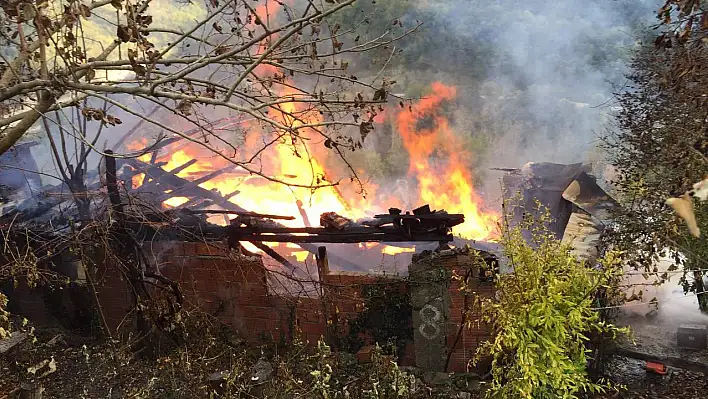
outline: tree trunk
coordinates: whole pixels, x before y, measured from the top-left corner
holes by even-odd
[[[697,297],[699,305],[700,312],[708,313],[708,293],[704,293],[705,289],[705,285],[703,283],[703,277],[702,272],[698,271],[694,271],[694,282],[695,292],[697,293]]]

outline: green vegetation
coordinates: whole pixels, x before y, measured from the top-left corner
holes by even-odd
[[[600,267],[592,268],[570,253],[570,248],[560,243],[544,226],[549,217],[542,217],[537,220],[529,220],[521,225],[503,228],[501,242],[504,255],[514,272],[499,275],[496,282],[497,298],[478,298],[475,305],[482,315],[482,321],[492,328],[493,338],[479,349],[478,357],[492,356],[492,381],[487,394],[489,398],[516,398],[533,399],[578,398],[587,393],[606,392],[610,384],[591,380],[587,370],[591,349],[587,346],[592,335],[601,335],[613,340],[619,333],[627,332],[602,319],[597,309],[596,294],[611,288],[621,269],[617,254],[609,252],[600,261]],[[531,242],[525,242],[523,230],[531,231]]]
[[[628,80],[628,87],[617,96],[620,108],[615,119],[617,129],[605,137],[604,147],[617,171],[612,181],[617,196],[624,205],[615,215],[617,223],[608,240],[610,244],[624,251],[624,258],[633,267],[663,279],[669,277],[656,269],[656,261],[661,257],[674,262],[668,271],[684,269],[681,283],[685,291],[699,293],[700,310],[708,311],[708,296],[703,281],[708,246],[704,236],[694,237],[666,204],[666,198],[676,197],[692,189],[693,184],[705,178],[708,164],[708,118],[708,103],[705,98],[704,89],[708,81],[704,72],[708,56],[704,44],[708,26],[687,23],[693,19],[705,21],[708,15],[691,4],[681,3],[682,11],[677,10],[678,2],[670,1],[660,12],[664,25],[657,36],[648,38],[644,45],[634,56]],[[703,204],[696,204],[695,211],[698,227],[702,229],[708,228],[708,208]]]

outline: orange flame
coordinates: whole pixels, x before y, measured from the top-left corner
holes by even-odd
[[[492,238],[499,214],[483,211],[481,199],[474,189],[471,173],[464,161],[471,157],[459,139],[452,131],[444,114],[444,104],[455,99],[455,88],[435,82],[432,86],[432,94],[394,116],[394,121],[410,159],[409,178],[418,185],[417,205],[429,204],[432,208],[465,215],[465,223],[455,228],[455,233],[465,238],[480,240]],[[391,207],[400,207],[400,200],[396,198],[376,199],[377,185],[367,184],[368,197],[345,196],[334,186],[313,191],[309,188],[288,186],[240,172],[226,173],[200,184],[202,188],[217,191],[224,195],[240,192],[228,200],[252,212],[298,216],[304,212],[312,224],[317,225],[323,212],[334,212],[353,219],[366,216],[369,210],[379,211]],[[328,175],[325,165],[330,153],[321,145],[305,145],[322,141],[323,137],[311,128],[299,133],[303,138],[293,142],[289,136],[265,150],[261,158],[263,173],[290,184],[306,186],[326,184]],[[198,145],[180,143],[163,149],[157,162],[166,162],[163,168],[169,171],[182,167],[177,176],[192,180],[230,165],[222,158],[214,156]],[[279,110],[268,115],[280,124],[291,127],[320,122],[322,117],[318,112],[309,110],[296,102],[286,102],[279,105]],[[262,144],[263,132],[255,123],[241,122],[248,132],[243,147],[253,154]],[[281,3],[274,0],[268,0],[255,8],[262,23],[267,23],[277,11]],[[401,248],[366,242],[358,246],[390,255],[413,252],[415,248]],[[292,244],[272,244],[268,245],[279,249],[300,262],[309,257],[309,253]],[[281,98],[296,98],[298,94],[287,86],[275,84],[267,89],[277,92]],[[278,68],[269,64],[261,64],[253,72],[261,78],[279,73]],[[163,202],[166,207],[177,207],[191,200],[175,192],[175,196]],[[147,139],[139,139],[128,145],[129,150],[137,150],[147,146]],[[281,222],[288,227],[301,227],[305,222],[299,217],[295,220]],[[144,174],[133,177],[134,188],[144,183]],[[268,47],[268,43],[259,43],[254,50],[258,54]],[[250,252],[262,252],[248,243],[242,243]],[[382,113],[376,116],[375,123],[382,123],[386,119]],[[209,221],[225,223],[224,217],[218,216]],[[152,155],[146,154],[138,159],[147,163]],[[188,167],[183,166],[194,159],[199,160]],[[298,208],[297,201],[302,201],[302,209]]]
[[[450,213],[461,213],[465,215],[465,223],[455,228],[455,232],[465,238],[477,240],[487,239],[493,236],[499,216],[496,212],[486,212],[481,209],[482,200],[474,190],[471,173],[463,160],[468,159],[473,155],[466,151],[459,138],[452,132],[443,111],[443,104],[454,99],[456,95],[456,88],[433,82],[431,95],[423,99],[411,107],[410,111],[403,111],[398,114],[397,127],[410,158],[409,175],[418,180],[420,203],[430,204],[431,208],[443,209]]]

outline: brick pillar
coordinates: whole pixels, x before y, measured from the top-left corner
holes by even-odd
[[[413,315],[414,337],[416,366],[426,371],[445,371],[447,357],[447,342],[450,301],[449,288],[451,281],[451,271],[437,263],[438,257],[429,257],[422,259],[414,257],[409,269],[409,285]]]

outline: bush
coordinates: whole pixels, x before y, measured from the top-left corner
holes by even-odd
[[[492,382],[487,396],[494,398],[577,398],[579,394],[604,392],[610,387],[609,383],[592,381],[587,372],[589,357],[588,342],[592,334],[608,335],[613,338],[627,331],[603,320],[595,308],[595,295],[601,290],[608,290],[621,272],[617,254],[612,252],[606,254],[599,262],[598,267],[591,268],[572,254],[569,247],[558,241],[546,227],[549,217],[542,220],[526,221],[517,226],[503,228],[501,242],[505,256],[514,272],[497,276],[497,298],[478,298],[475,305],[482,315],[482,321],[492,327],[493,338],[480,347],[477,358],[488,356],[492,358]],[[524,239],[524,231],[531,232],[529,241]]]

